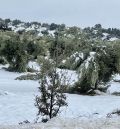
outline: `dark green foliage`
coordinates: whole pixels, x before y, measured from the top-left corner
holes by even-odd
[[[47,23],[44,23],[43,22],[42,27],[46,27],[48,30],[50,27],[51,26]]]
[[[6,31],[10,31],[12,29],[7,27],[9,26],[4,22],[4,21],[0,21],[0,30]]]
[[[37,58],[37,56],[42,55],[46,54],[45,53],[44,45],[40,42],[28,41],[28,43],[26,47],[26,50],[28,54],[29,55],[33,56],[36,60]]]
[[[12,21],[12,25],[15,26],[23,22],[19,21],[21,20],[16,19]]]
[[[5,24],[7,24],[11,22],[11,20],[9,19],[5,19],[4,22],[5,20]]]
[[[58,30],[60,31],[64,31],[66,27],[65,24],[60,24],[62,25],[58,25]]]
[[[107,87],[99,87],[99,85],[104,84],[105,84],[110,81],[111,78],[113,74],[120,73],[120,56],[119,52],[120,48],[120,44],[118,43],[113,43],[113,45],[110,44],[103,48],[102,47],[95,49],[97,50],[95,56],[94,55],[94,60],[89,61],[89,64],[87,68],[83,67],[85,66],[85,64],[81,67],[80,68],[81,72],[82,70],[81,76],[78,82],[76,84],[75,82],[75,87],[76,88],[72,89],[79,93],[88,93],[89,90],[95,90],[97,89],[103,91],[105,90],[106,92]]]
[[[38,32],[37,30],[31,30],[27,31],[28,36],[29,35],[35,36],[39,33]]]
[[[36,49],[36,44],[32,43],[34,42],[29,42],[27,45],[27,50],[28,54],[32,55],[35,51]]]
[[[36,25],[41,26],[41,23],[35,21],[30,23],[33,25]]]
[[[54,57],[59,56],[63,54],[64,54],[65,47],[65,43],[64,40],[60,39],[59,35],[57,32],[55,38],[51,43],[49,49],[49,50],[51,57]]]
[[[49,34],[48,30],[45,30],[40,32],[44,35],[48,35]]]
[[[26,27],[30,27],[31,25],[31,23],[27,22],[25,24]]]
[[[88,80],[89,79],[85,76],[82,80],[81,79],[79,83],[79,81],[75,83],[73,91],[74,89],[75,91],[73,92],[77,91],[76,92],[83,94],[87,93],[91,88],[91,84],[90,79]]]
[[[97,24],[93,27],[88,27],[83,29],[83,31],[87,34],[87,38],[98,38],[96,39],[100,38],[99,39],[103,37],[104,36],[103,33],[107,33],[108,34],[107,39],[108,41],[111,37],[115,37],[120,38],[120,29],[114,28],[110,28],[106,29],[101,26],[101,24]]]
[[[58,25],[54,23],[53,22],[50,26],[50,30],[56,30],[58,27]]]
[[[7,61],[8,61],[10,65],[9,70],[13,70],[19,72],[25,72],[26,70],[27,59],[27,55],[24,49],[24,44],[20,42],[22,41],[19,40],[19,36],[17,40],[16,38],[14,39],[6,40],[5,42],[5,46],[2,51],[3,57],[4,55]]]
[[[112,74],[117,73],[119,73],[119,68],[116,67],[119,66],[120,55],[118,51],[118,49],[120,46],[119,44],[116,44],[114,44],[114,45],[110,47],[111,46],[106,47],[105,50],[104,50],[100,52],[102,53],[98,54],[97,59],[97,61],[99,65],[99,70],[100,68],[99,73],[99,80],[102,80],[104,82],[108,82],[110,79]],[[116,45],[117,45],[117,49],[116,46]]]
[[[115,37],[113,36],[120,38],[120,29],[113,28],[109,28],[107,29],[103,29],[102,31],[103,33],[107,33],[111,35],[111,37]]]
[[[108,82],[110,78],[113,73],[113,72],[115,69],[115,68],[112,57],[109,56],[111,55],[107,55],[103,54],[101,55],[97,58],[99,63],[99,70],[100,68],[99,73],[99,80],[102,80],[104,82]]]

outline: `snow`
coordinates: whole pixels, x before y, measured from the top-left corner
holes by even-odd
[[[65,85],[73,85],[74,83],[78,81],[78,77],[79,77],[77,73],[75,72],[77,71],[69,70],[61,69],[63,70],[59,69],[57,69],[57,73],[58,73],[60,77],[62,82],[64,82]]]
[[[119,83],[115,82],[111,82],[111,86],[108,88],[107,92],[110,94],[117,92],[119,92],[120,94],[120,83],[118,82]]]
[[[12,29],[13,31],[17,28],[15,26],[9,25],[8,27]]]
[[[114,37],[113,37],[108,40],[110,41],[115,41],[119,39],[115,37]]]
[[[25,28],[23,27],[19,27],[14,30],[16,32],[25,30]]]
[[[53,119],[46,123],[32,124],[23,125],[15,126],[16,125],[8,126],[0,126],[0,129],[120,129],[120,119],[99,119],[95,120],[97,119],[91,120],[81,120],[80,118],[76,118],[72,119],[68,118],[64,119],[57,118]]]
[[[102,40],[106,40],[109,35],[108,33],[103,33],[103,35]]]
[[[107,35],[108,36],[110,35],[107,33],[103,33],[103,34],[107,39]]]
[[[84,58],[84,54],[80,52],[76,52],[69,57],[71,58],[75,58],[75,62],[78,62],[79,60]]]
[[[96,52],[90,52],[90,56],[85,60],[84,64],[86,69],[87,69],[90,63],[91,60],[93,63]]]
[[[42,36],[44,35],[40,32],[39,31],[38,36]]]
[[[24,24],[26,23],[21,23],[15,26],[12,25],[12,23],[9,23],[8,26],[10,28],[15,32],[16,32],[20,31],[25,30],[25,32],[32,31],[36,30],[38,32],[38,36],[42,36],[44,35],[40,32],[47,30],[47,28],[45,27],[41,27],[41,25],[39,25],[33,24],[29,26],[29,27]],[[48,30],[48,32],[50,36],[54,36],[55,30]]]
[[[30,26],[31,27],[26,28],[26,33],[28,31],[35,30],[39,31],[40,26],[34,25],[34,24]]]
[[[97,53],[95,52],[90,52],[90,56],[95,57],[93,56]]]
[[[55,34],[54,35],[55,31],[55,30],[52,31],[50,30],[48,31],[50,35],[54,36]]]
[[[120,75],[119,74],[115,74],[117,75],[114,75],[113,79],[109,84],[110,86],[107,91],[110,95],[111,94],[117,92],[119,92],[120,94],[120,82],[115,82],[114,80],[118,80],[119,81],[120,79]]]
[[[109,124],[111,127],[120,127],[119,120],[115,119],[106,120],[106,115],[117,109],[120,109],[120,97],[118,96],[107,95],[95,96],[87,96],[71,94],[66,94],[67,97],[68,107],[62,107],[61,112],[58,117],[52,120],[46,124],[30,125],[26,125],[22,128],[24,129],[33,129],[32,127],[36,128],[37,129],[38,126],[40,129],[74,129],[72,128],[81,129],[87,129],[87,127],[91,127],[89,128],[92,129],[92,126],[97,129],[100,127],[102,127],[106,129]],[[6,129],[2,126],[5,125],[10,125],[12,126],[7,127],[7,129],[13,129],[13,128],[12,124],[13,125],[17,125],[20,122],[27,120],[33,123],[36,117],[37,110],[35,106],[34,107],[36,93],[37,95],[38,93],[38,88],[37,88],[39,85],[38,81],[22,81],[14,80],[14,79],[23,74],[10,72],[3,70],[1,65],[0,67],[0,94],[2,91],[2,95],[0,95],[0,129]],[[75,73],[72,71],[68,71],[69,75],[73,75],[73,79],[77,78]],[[21,128],[20,126],[16,126],[14,129],[19,129]],[[106,127],[105,122],[108,123]],[[73,81],[71,78],[71,82]]]
[[[32,81],[23,81],[13,80],[17,77],[21,75],[22,74],[16,73],[8,72],[4,70],[0,70],[0,90],[2,93],[2,95],[0,95],[0,123],[5,124],[12,124],[17,122],[17,123],[23,120],[24,119],[28,119],[32,115],[34,120],[35,117],[35,113],[34,102],[35,94],[37,91],[37,87],[39,86],[38,82]],[[33,108],[33,110],[30,109]],[[3,94],[6,93],[8,94]]]
[[[72,85],[76,82],[78,81],[78,73],[77,75],[76,71],[71,70],[61,69],[57,68],[57,71],[62,81],[65,81],[65,84],[68,85]],[[31,61],[28,63],[28,67],[33,69],[37,71],[40,71],[40,66],[37,62],[33,61]],[[47,56],[46,58],[48,58]]]
[[[89,118],[99,118],[106,117],[106,115],[116,109],[119,109],[120,107],[120,97],[114,96],[102,95],[104,96],[90,96],[74,95],[67,95],[68,97],[68,103],[69,107],[67,108],[65,112],[67,113],[64,113],[63,111],[64,116],[73,118],[74,116],[74,118],[78,117]],[[96,114],[97,112],[97,116]]]
[[[40,66],[37,62],[33,61],[29,61],[28,63],[28,67],[33,69],[37,71],[41,70],[40,69]]]
[[[65,62],[66,64],[66,60],[62,60],[63,65]]]

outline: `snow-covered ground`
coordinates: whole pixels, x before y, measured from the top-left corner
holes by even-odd
[[[117,129],[118,125],[120,129],[120,124],[118,123],[117,123],[119,118],[114,118],[110,120],[106,120],[106,115],[117,109],[120,109],[120,97],[118,96],[107,95],[101,96],[84,96],[80,95],[66,94],[67,96],[68,107],[62,108],[61,110],[61,114],[59,114],[58,118],[51,121],[47,124],[42,124],[38,125],[41,129],[87,129],[84,124],[88,124],[90,128],[88,129],[93,129],[95,128],[92,128],[92,124],[96,125],[95,129],[98,129],[97,127],[101,127],[103,126],[99,126],[103,124],[103,118],[105,123],[105,125],[100,129],[104,129],[104,126],[109,127],[111,127],[107,125],[108,122],[111,126],[116,125],[116,128],[108,128],[111,129]],[[25,81],[13,80],[17,77],[21,75],[22,74],[16,73],[8,72],[2,69],[1,68],[3,67],[0,67],[0,125],[17,125],[20,122],[27,120],[31,122],[34,122],[35,118],[36,118],[37,110],[35,106],[34,105],[35,101],[34,100],[38,90],[37,88],[39,85],[38,81]],[[114,88],[109,89],[109,92],[111,92],[111,89],[113,90]],[[116,87],[120,87],[119,83],[115,83],[119,85]],[[0,126],[0,129],[5,129],[1,126]],[[9,129],[16,129],[11,126],[11,128]],[[34,129],[31,127],[26,129]],[[37,125],[36,124],[36,128],[33,128],[37,129]],[[55,123],[57,124],[52,124]]]
[[[59,74],[60,78],[61,81],[66,85],[71,85],[78,81],[78,77],[79,77],[76,71],[71,70],[61,69],[57,68],[57,73]],[[33,61],[31,61],[28,63],[28,67],[33,69],[37,71],[40,71],[40,66],[37,62]]]
[[[29,119],[29,117],[32,121],[35,118],[36,114],[36,109],[34,108],[34,104],[35,94],[37,91],[37,87],[39,86],[38,82],[32,81],[23,81],[13,80],[17,77],[21,75],[22,74],[16,73],[8,72],[2,69],[0,69],[0,124],[10,124],[17,123],[24,120]],[[33,118],[31,119],[31,115]]]
[[[120,119],[98,119],[86,120],[82,120],[78,118],[72,119],[69,118],[65,119],[64,119],[57,118],[53,119],[50,121],[46,123],[33,124],[21,125],[17,126],[17,125],[6,126],[2,126],[1,124],[0,129],[120,129]]]
[[[120,75],[118,74],[113,76],[113,80],[110,82],[110,86],[107,91],[109,94],[112,94],[116,92],[120,93]],[[117,82],[113,81],[115,80],[119,82]]]

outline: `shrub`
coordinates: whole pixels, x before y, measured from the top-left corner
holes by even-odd
[[[20,38],[16,39],[17,38],[13,39],[15,38],[11,39],[5,41],[5,45],[3,49],[2,50],[2,54],[6,59],[10,65],[9,69],[8,70],[12,71],[21,72],[25,72],[26,70],[26,66],[28,59],[27,55],[24,48],[25,48],[23,43],[18,39]]]

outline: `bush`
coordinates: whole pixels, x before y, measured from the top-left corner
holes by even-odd
[[[74,88],[70,89],[73,90],[72,92],[83,94],[87,94],[88,91],[92,89],[91,84],[87,79],[87,77],[85,77],[85,78],[79,81],[74,84]]]
[[[13,38],[5,41],[5,45],[3,49],[2,50],[2,54],[6,59],[10,65],[8,70],[12,71],[21,72],[25,72],[26,70],[26,66],[28,59],[27,55],[24,48],[25,48],[24,44],[19,40],[19,36],[17,40],[14,36]]]
[[[13,20],[12,23],[12,25],[15,26],[23,22],[20,22],[22,21],[15,19],[17,20]]]
[[[58,27],[58,25],[54,23],[53,22],[50,26],[50,30],[56,30]]]

